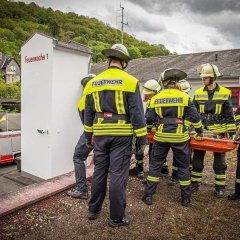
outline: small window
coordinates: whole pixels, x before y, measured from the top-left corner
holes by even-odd
[[[12,65],[13,66],[10,66],[11,71],[16,71],[16,66]]]

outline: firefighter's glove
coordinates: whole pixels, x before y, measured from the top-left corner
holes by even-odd
[[[234,140],[234,144],[239,144],[240,142],[240,136],[235,136]]]
[[[234,141],[234,143],[238,144],[238,143],[240,139],[239,131],[238,128],[236,133],[234,132],[229,132],[228,135],[229,133],[229,138]]]
[[[85,132],[85,146],[86,144],[87,148],[91,148],[92,149],[93,148],[92,139],[92,133]]]
[[[195,132],[195,130],[193,126],[188,126],[190,127],[186,127],[188,132],[190,133],[190,135]]]
[[[236,135],[236,133],[234,132],[228,132],[228,133],[230,139],[235,141]],[[237,140],[236,139],[236,141],[237,141]]]
[[[144,150],[146,146],[148,143],[148,141],[147,136],[142,136],[144,137],[137,137],[136,141],[138,142],[139,146],[139,148],[137,148],[137,154],[142,155],[140,154],[144,154]]]
[[[240,141],[240,128],[238,127],[236,131],[236,134],[234,138],[234,142],[237,143]]]
[[[194,136],[197,141],[202,141],[203,139],[203,134],[201,133],[196,133],[195,136]]]

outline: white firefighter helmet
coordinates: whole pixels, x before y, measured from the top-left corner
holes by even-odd
[[[178,82],[180,87],[180,89],[182,92],[189,93],[190,89],[191,91],[191,86],[189,82],[185,79],[181,80]]]
[[[222,75],[220,73],[217,66],[213,64],[208,63],[200,65],[197,69],[197,72],[201,74],[200,75],[201,78],[206,77],[210,77],[215,78]]]
[[[159,92],[161,89],[161,87],[158,82],[154,79],[151,79],[147,81],[143,86],[143,94],[147,95],[151,94],[155,94]]]
[[[109,58],[107,57],[115,57],[125,61],[128,62],[132,59],[131,58],[127,49],[123,44],[114,44],[111,48],[102,50],[102,53],[105,57]]]
[[[88,75],[81,79],[81,84],[84,88],[88,82],[97,75],[93,74],[88,74]]]
[[[187,73],[186,73],[183,71],[178,69],[168,68],[170,69],[166,69],[160,76],[159,81],[161,83],[167,80],[169,80],[177,82],[187,77]]]

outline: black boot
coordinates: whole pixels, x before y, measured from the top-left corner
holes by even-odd
[[[190,203],[190,199],[184,198],[186,199],[182,199],[181,204],[182,206],[187,207],[188,207]]]
[[[191,185],[187,185],[189,186],[180,186],[181,190],[181,205],[185,207],[188,207],[190,203],[191,199]]]
[[[225,187],[218,187],[218,185],[215,189],[214,195],[218,198],[223,198],[225,193]]]
[[[232,201],[240,199],[240,183],[235,182],[235,192],[232,194],[228,196],[228,200],[234,200]]]
[[[81,191],[77,189],[73,191],[71,190],[67,191],[67,195],[75,198],[78,198],[86,200],[89,198],[88,192],[87,190],[85,191]]]
[[[129,215],[126,215],[123,219],[119,220],[115,220],[109,219],[108,225],[111,227],[115,227],[126,226],[130,225],[133,221],[133,216]]]
[[[167,175],[169,174],[169,169],[167,165],[164,165],[161,170],[161,173]]]
[[[94,212],[89,211],[88,214],[88,219],[91,220],[95,220],[99,217],[100,211],[96,213]]]
[[[234,192],[234,193],[228,196],[228,200],[232,201],[239,200],[240,198],[240,193]]]
[[[142,201],[147,205],[152,205],[152,195],[148,195],[144,194],[143,198],[142,196]]]

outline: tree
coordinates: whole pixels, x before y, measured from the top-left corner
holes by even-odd
[[[0,99],[5,98],[6,98],[7,95],[6,90],[7,92],[6,88],[6,84],[5,81],[1,75],[0,76]]]
[[[7,86],[4,79],[0,74],[0,99],[5,98],[11,98],[20,99],[21,97],[21,85],[20,81],[15,83],[11,83],[8,85]]]
[[[138,47],[134,46],[132,46],[128,48],[129,53],[132,59],[135,59],[143,57],[142,56],[142,55]]]
[[[14,41],[15,35],[11,30],[4,28],[0,28],[0,39],[11,40],[9,41]]]
[[[118,29],[113,28],[109,25],[104,23],[97,19],[79,15],[75,13],[64,13],[58,10],[54,11],[50,8],[44,8],[39,6],[34,3],[27,4],[20,1],[16,1],[0,0],[0,51],[14,57],[20,64],[20,58],[19,54],[21,46],[32,33],[38,31],[49,34],[62,41],[66,41],[73,40],[89,46],[93,48],[94,56],[93,58],[94,62],[105,61],[105,57],[101,53],[102,49],[120,41],[121,33]],[[148,42],[138,40],[135,36],[124,33],[124,44],[129,47],[129,51],[133,58],[137,58],[146,57],[168,55],[172,53],[161,44],[149,44]]]
[[[60,31],[60,27],[55,19],[54,19],[50,21],[48,25],[51,33],[54,37],[55,36],[59,35]]]

